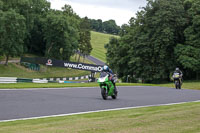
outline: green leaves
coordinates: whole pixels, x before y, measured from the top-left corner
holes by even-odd
[[[200,1],[198,0],[192,0],[194,1],[190,2],[190,7],[188,7],[188,14],[190,18],[190,21],[188,27],[185,29],[184,34],[186,39],[185,43],[177,45],[176,49],[175,49],[177,60],[185,69],[187,69],[198,72],[199,70],[200,72]],[[187,5],[189,2],[188,0]]]
[[[185,68],[189,68],[195,70],[197,70],[193,68],[199,64],[197,58],[199,58],[199,50],[196,50],[192,47],[187,47],[184,45],[176,45],[179,44],[185,44],[185,42],[193,46],[197,45],[199,44],[197,40],[199,34],[194,34],[198,32],[192,27],[186,30],[184,35],[184,31],[187,26],[188,22],[187,10],[192,11],[187,8],[190,8],[190,5],[187,1],[187,7],[182,0],[154,0],[156,1],[149,0],[147,6],[137,13],[137,17],[130,20],[130,25],[122,27],[121,38],[115,43],[112,41],[108,44],[110,49],[107,54],[108,61],[114,69],[122,71],[119,75],[121,78],[126,77],[130,74],[132,78],[139,78],[146,82],[156,82],[169,80],[170,72],[172,72],[176,66],[180,64]],[[194,17],[197,19],[193,19],[191,23],[198,29],[198,17]],[[117,45],[118,48],[111,48]],[[123,49],[124,54],[120,54]],[[193,55],[187,55],[188,52]],[[113,61],[111,61],[115,58],[118,58]],[[195,4],[195,8],[198,4]],[[120,63],[116,62],[120,60]]]
[[[116,23],[115,20],[109,20],[104,22],[103,23],[101,19],[95,20],[96,19],[92,19],[91,18],[90,23],[92,30],[94,30],[98,32],[103,32],[111,34],[119,34],[120,28]]]
[[[118,34],[120,30],[120,27],[116,25],[116,24],[115,20],[109,20],[104,22],[103,23],[103,31],[104,31],[111,34]]]
[[[74,53],[75,49],[77,49],[78,45],[78,40],[79,38],[77,30],[78,27],[73,27],[73,25],[67,16],[60,11],[53,11],[52,9],[51,13],[48,14],[46,19],[45,21],[45,25],[43,25],[43,28],[44,36],[46,43],[46,50],[45,55],[50,58],[60,59],[65,60],[69,60],[70,56]],[[62,52],[60,52],[61,50],[62,48]]]
[[[179,44],[175,49],[175,54],[177,58],[177,61],[181,63],[184,67],[184,68],[188,69],[186,68],[196,71],[198,71],[200,66],[200,49],[198,49],[194,47],[189,45],[185,45]]]
[[[3,35],[0,36],[1,42],[0,51],[4,51],[5,55],[12,53],[11,56],[18,55],[24,52],[32,53],[37,55],[44,56],[51,58],[59,59],[64,60],[69,60],[70,56],[72,56],[78,48],[78,42],[80,38],[79,36],[80,28],[80,18],[73,10],[70,5],[65,5],[62,9],[62,11],[50,10],[50,3],[46,0],[0,0],[0,8],[1,14],[0,31]],[[5,14],[12,11],[11,15],[7,15]],[[26,27],[24,32],[22,34],[22,30]],[[23,24],[22,19],[18,19],[23,16]],[[16,18],[12,18],[12,16],[16,16]],[[87,36],[91,34],[87,32]],[[10,45],[4,45],[8,43]],[[6,51],[3,50],[6,49]]]
[[[4,9],[3,8],[3,3],[4,5],[3,1],[0,0],[0,10]]]
[[[25,18],[21,15],[17,13],[13,10],[9,10],[4,12],[0,11],[0,36],[0,52],[4,55],[6,55],[8,61],[9,56],[14,56],[19,55],[23,53],[23,42],[25,37],[26,27],[25,22]],[[7,63],[6,61],[6,65]]]
[[[92,46],[90,42],[91,38],[90,28],[89,19],[86,17],[82,19],[80,25],[80,29],[79,36],[80,34],[79,45],[79,50],[82,55],[87,56],[85,55],[90,55],[90,54],[92,50]]]

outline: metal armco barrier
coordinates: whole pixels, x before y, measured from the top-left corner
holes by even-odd
[[[0,84],[3,83],[64,83],[64,81],[69,82],[75,80],[73,81],[84,79],[88,79],[90,75],[86,75],[86,76],[77,77],[73,77],[57,78],[48,78],[32,79],[23,78],[11,77],[0,77]]]
[[[0,83],[17,83],[17,78],[15,77],[0,77]]]
[[[34,78],[32,82],[35,83],[48,83],[48,80],[35,79]]]
[[[19,82],[24,83],[48,83],[48,80],[42,79],[26,79],[22,78],[10,77],[0,77],[0,83],[5,83],[9,84],[10,83],[21,83]]]
[[[17,78],[17,82],[30,83],[32,83],[33,79],[20,78]]]

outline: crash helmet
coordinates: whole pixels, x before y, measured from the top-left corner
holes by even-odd
[[[175,70],[178,71],[180,70],[177,66]]]
[[[103,71],[108,71],[109,69],[110,68],[106,65],[103,66]]]

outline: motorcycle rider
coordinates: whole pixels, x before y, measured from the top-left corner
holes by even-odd
[[[103,70],[101,71],[109,73],[112,77],[111,80],[112,84],[113,82],[114,88],[114,92],[117,93],[117,89],[115,84],[113,71],[106,65],[104,65],[103,68]]]
[[[174,72],[174,73],[178,73],[180,76],[180,82],[182,85],[182,78],[183,74],[181,70],[177,67]]]

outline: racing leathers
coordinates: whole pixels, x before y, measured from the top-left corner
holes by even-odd
[[[114,87],[114,92],[117,93],[117,89],[115,83],[115,75],[114,75],[112,70],[109,68],[105,70],[102,71],[109,73],[109,76],[111,76],[111,82],[113,83]]]

